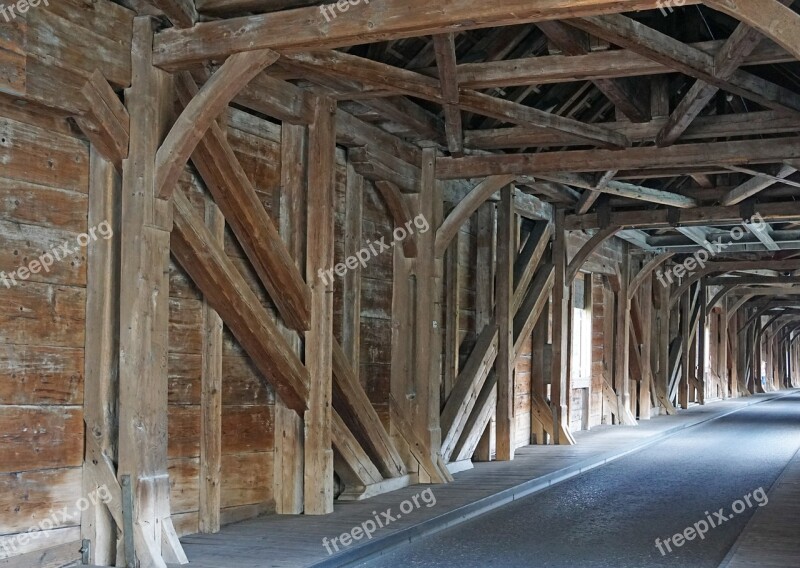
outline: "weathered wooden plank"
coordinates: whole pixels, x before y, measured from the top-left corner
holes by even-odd
[[[314,157],[308,164],[308,184],[313,190],[308,194],[306,278],[311,291],[310,312],[310,326],[306,334],[306,367],[310,376],[308,407],[305,416],[305,429],[304,513],[314,515],[327,514],[333,512],[333,452],[331,448],[332,436],[332,382],[333,305],[331,291],[333,283],[321,278],[321,274],[333,265],[334,225],[335,127],[336,104],[333,100],[321,97],[314,100],[314,117],[309,128],[309,155]],[[343,439],[336,439],[337,443],[342,444]]]

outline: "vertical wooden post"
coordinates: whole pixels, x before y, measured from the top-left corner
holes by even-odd
[[[112,476],[111,464],[116,461],[117,419],[116,406],[119,384],[119,280],[120,260],[119,255],[120,179],[113,166],[92,146],[90,156],[90,176],[88,210],[88,225],[93,228],[105,222],[112,228],[113,236],[108,239],[90,240],[87,249],[87,278],[84,389],[84,420],[86,424],[86,448],[83,469],[83,493],[88,496],[102,485],[103,472],[97,470],[106,466]],[[100,566],[112,566],[116,558],[117,528],[106,505],[100,502],[91,504],[81,515],[81,538],[91,541],[90,563]]]
[[[296,264],[301,271],[305,265],[306,247],[304,223],[306,217],[307,131],[306,126],[284,123],[281,128],[281,184],[276,196],[274,210],[278,212],[280,234],[291,252]],[[300,514],[303,510],[304,478],[303,474],[304,456],[303,419],[277,398],[275,405],[274,491],[277,514]],[[302,353],[301,341],[297,334],[278,321],[279,328],[298,356]]]
[[[545,367],[545,357],[549,324],[549,307],[547,304],[534,327],[532,335],[531,380],[531,387],[532,395],[537,395],[543,400],[547,400],[545,376],[551,371]],[[545,426],[532,411],[531,422],[531,442],[535,444],[547,444]]]
[[[486,202],[478,209],[476,217],[477,221],[477,237],[476,266],[483,268],[477,271],[476,282],[476,333],[492,320],[494,308],[494,289],[496,238],[495,226],[496,222],[496,208],[494,203]],[[494,421],[490,419],[474,453],[473,459],[477,461],[490,461],[493,443],[493,425]]]
[[[697,358],[698,402],[705,405],[705,399],[707,395],[707,369],[706,360],[708,356],[708,349],[706,341],[706,329],[707,325],[706,308],[708,302],[707,291],[707,286],[704,278],[702,278],[699,284],[700,288],[700,294],[698,300],[699,307],[697,337]]]
[[[690,380],[689,381],[690,365],[690,299],[691,289],[681,295],[680,301],[681,323],[681,340],[682,344],[681,359],[681,374],[679,386],[678,401],[681,408],[688,409],[689,400]]]
[[[445,281],[445,300],[444,304],[445,330],[445,347],[443,396],[448,396],[452,389],[459,372],[459,359],[460,335],[459,324],[460,290],[459,257],[460,231],[455,235],[446,252],[444,273]]]
[[[652,275],[648,275],[641,285],[639,290],[641,326],[643,336],[639,339],[641,343],[640,347],[642,374],[639,386],[639,418],[643,420],[649,420],[651,416],[651,396],[650,392],[653,379],[653,370],[651,358],[651,332],[654,327],[652,319],[653,306],[652,291]]]
[[[630,254],[626,249],[624,259],[620,265],[617,276],[619,283],[615,305],[616,311],[616,332],[614,386],[617,394],[621,423],[631,425],[636,423],[631,411],[630,380],[629,368],[630,362],[630,311],[631,304],[628,298],[628,292],[630,268]]]
[[[436,258],[434,250],[436,231],[432,230],[418,234],[418,256],[416,260],[416,280],[417,286],[415,324],[415,370],[416,396],[415,400],[416,422],[421,438],[428,446],[432,458],[436,463],[441,444],[440,413],[441,355],[441,292],[439,281],[442,271],[442,260]],[[430,227],[438,227],[441,223],[443,205],[439,183],[435,177],[436,148],[425,148],[422,157],[422,175],[419,198],[419,211],[427,220]]]
[[[658,312],[658,359],[657,392],[662,393],[665,399],[669,399],[670,375],[672,371],[669,358],[670,336],[670,318],[671,314],[670,303],[670,288],[659,283],[658,292],[660,300],[660,304]],[[662,402],[663,406],[667,402]]]
[[[566,280],[567,257],[565,223],[565,211],[560,208],[556,211],[553,250],[553,259],[555,275],[552,299],[553,316],[552,321],[552,369],[551,398],[554,414],[554,444],[564,444],[569,442],[561,439],[561,431],[568,431],[568,407],[567,400],[570,390],[568,368],[568,338],[569,316],[568,312],[570,289]]]
[[[718,362],[719,374],[723,396],[724,400],[731,396],[728,365],[728,351],[729,347],[728,334],[728,296],[726,295],[723,299],[721,312],[719,317],[718,336]]]
[[[221,480],[222,392],[222,378],[223,322],[215,310],[209,306],[205,297],[203,303],[203,335],[201,384],[200,480],[199,527],[200,533],[215,533],[220,530]],[[225,219],[217,206],[209,198],[205,204],[205,218],[206,224],[220,245],[224,246]]]
[[[357,378],[360,374],[359,355],[360,343],[362,278],[361,264],[347,271],[342,282],[343,289],[342,346]],[[346,175],[345,211],[344,258],[354,257],[356,253],[362,246],[362,227],[364,184],[364,178],[356,172],[352,165],[348,162]]]
[[[170,250],[171,204],[155,196],[155,156],[173,104],[172,76],[152,66],[153,20],[143,17],[134,19],[132,87],[125,94],[131,121],[129,157],[123,163],[121,239],[120,334],[120,414],[119,479],[128,474],[132,479],[135,506],[133,522],[136,557],[143,567],[164,567],[166,563],[188,563],[171,521],[167,461],[167,365],[169,314],[168,293],[168,267]]]
[[[497,375],[496,435],[497,443],[496,456],[498,461],[511,461],[514,456],[515,421],[514,410],[514,370],[515,366],[513,328],[513,272],[516,248],[515,220],[513,186],[509,185],[501,189],[501,198],[498,208],[497,255],[497,283],[495,306],[499,334],[498,351],[495,363],[495,371]]]
[[[311,325],[306,335],[306,364],[310,377],[308,409],[305,418],[305,446],[304,497],[306,514],[320,515],[333,512],[333,486],[332,413],[332,363],[333,313],[332,282],[325,283],[319,274],[333,265],[334,221],[335,127],[336,102],[326,97],[315,97],[313,104],[313,120],[309,127],[308,196],[306,277],[311,291]]]

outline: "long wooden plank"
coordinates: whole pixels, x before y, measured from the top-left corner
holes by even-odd
[[[514,276],[514,296],[512,308],[512,313],[516,315],[525,297],[531,282],[545,253],[548,249],[553,232],[552,222],[537,222],[536,226],[529,236],[528,240],[519,255],[515,263]]]
[[[184,68],[208,59],[221,58],[232,53],[266,48],[299,50],[310,48],[333,48],[410,37],[526,23],[609,13],[655,9],[659,0],[577,0],[568,4],[558,0],[545,0],[532,4],[525,0],[514,0],[501,5],[486,4],[473,0],[458,0],[449,4],[447,11],[424,0],[386,0],[382,5],[364,4],[359,9],[341,13],[328,23],[315,6],[273,13],[198,24],[188,30],[167,29],[158,35],[154,47],[157,64],[166,69]],[[686,4],[697,4],[698,0],[686,0]],[[364,22],[370,22],[369,29],[365,27]]]
[[[219,125],[212,123],[192,156],[192,160],[241,245],[284,320],[295,330],[307,330],[310,326],[310,291],[300,274],[288,249],[281,239],[279,231],[261,203],[252,184]],[[178,75],[178,95],[184,105],[189,104],[193,92],[191,80],[184,75]],[[329,266],[319,267],[325,271]]]
[[[86,335],[84,382],[84,417],[87,441],[84,464],[84,492],[88,495],[100,485],[94,481],[100,476],[93,471],[112,462],[115,456],[116,398],[119,376],[119,347],[118,342],[119,312],[119,210],[116,205],[120,197],[120,180],[111,163],[93,148],[90,155],[90,175],[88,225],[93,226],[107,221],[114,232],[115,237],[89,242],[87,253]],[[93,542],[90,559],[96,565],[111,565],[116,559],[116,528],[111,515],[103,503],[92,503],[81,516],[81,536]],[[117,484],[112,470],[112,487]]]
[[[492,368],[497,355],[498,341],[498,332],[497,325],[493,322],[486,326],[479,336],[474,347],[461,372],[456,379],[453,389],[448,398],[441,415],[442,439],[442,447],[441,454],[446,462],[450,459],[461,436],[465,430],[467,422],[475,407],[475,403]]]
[[[639,147],[615,151],[599,149],[527,154],[470,156],[459,158],[441,158],[437,163],[437,178],[442,179],[459,179],[503,175],[535,175],[543,173],[607,171],[611,169],[626,170],[644,170],[656,168],[681,168],[697,166],[741,165],[746,164],[773,163],[800,158],[800,139],[792,137],[769,140],[701,143],[675,145],[667,148]]]
[[[305,362],[310,377],[308,409],[305,416],[304,513],[314,515],[333,513],[333,453],[331,448],[332,436],[332,404],[333,282],[319,276],[334,264],[335,160],[335,128],[336,102],[326,97],[320,97],[314,100],[314,116],[309,128],[309,156],[313,157],[308,163],[308,187],[312,188],[307,197],[307,234],[306,279],[311,291],[311,321],[306,336]]]
[[[515,419],[515,409],[514,400],[515,382],[514,323],[513,302],[514,293],[513,270],[517,250],[516,241],[516,222],[513,201],[513,186],[507,185],[501,191],[501,200],[498,206],[497,241],[497,271],[495,295],[495,311],[499,336],[497,356],[495,362],[495,372],[497,376],[496,447],[496,460],[501,461],[509,461],[514,459]]]
[[[176,192],[173,197],[175,223],[171,241],[172,253],[228,327],[251,358],[255,366],[273,386],[286,404],[301,415],[305,412],[308,398],[309,374],[277,328],[270,316],[237,268],[220,247],[184,194]]]
[[[132,85],[127,94],[131,123],[129,156],[123,164],[121,232],[119,410],[119,437],[118,476],[130,475],[135,503],[132,533],[136,556],[142,565],[165,568],[165,561],[187,562],[170,520],[167,435],[168,395],[167,367],[169,318],[168,277],[170,234],[169,203],[157,198],[155,188],[155,159],[167,107],[172,101],[172,87],[169,75],[152,66],[152,20],[138,17],[134,22],[133,71]]]
[[[350,429],[359,440],[385,478],[391,478],[406,475],[407,471],[402,459],[367,395],[357,378],[340,344],[334,339],[332,349],[334,407],[341,416],[351,415],[358,423],[357,427],[349,425]]]

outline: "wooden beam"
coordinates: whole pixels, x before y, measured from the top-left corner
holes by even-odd
[[[631,300],[647,277],[651,274],[660,266],[669,260],[675,255],[671,252],[666,252],[659,255],[655,256],[645,264],[639,272],[632,278],[628,288],[628,299]]]
[[[758,3],[725,1],[721,0],[704,0],[705,4],[717,10],[725,13],[737,19],[760,32],[785,49],[797,59],[800,59],[800,43],[798,39],[800,35],[800,16],[793,10],[777,0],[767,0]]]
[[[387,181],[376,181],[375,186],[383,199],[386,205],[395,227],[406,227],[413,223],[413,217],[408,203],[405,197],[397,186],[391,182]],[[406,258],[415,258],[417,255],[417,243],[416,234],[410,233],[402,242],[403,251]]]
[[[775,177],[779,179],[756,176],[729,191],[721,200],[721,205],[734,205],[776,184],[779,180],[787,178],[798,171],[795,167],[788,165],[783,165]]]
[[[633,122],[646,122],[650,120],[649,90],[644,93],[646,97],[639,93],[634,92],[632,85],[623,80],[611,79],[599,79],[592,82],[618,109]],[[583,34],[561,22],[555,21],[539,22],[538,26],[548,38],[554,44],[565,54],[569,56],[578,56],[590,54],[589,42],[587,37],[582,37]]]
[[[218,533],[221,525],[221,480],[222,442],[223,332],[223,322],[218,313],[203,299],[203,321],[201,377],[200,482],[198,519],[200,533]],[[210,233],[220,247],[224,248],[225,220],[218,208],[210,199],[205,202],[205,221]]]
[[[409,164],[373,146],[350,148],[348,152],[348,158],[349,162],[357,172],[364,177],[375,182],[386,181],[394,184],[406,193],[418,193],[420,185],[420,169],[415,165]]]
[[[87,441],[83,466],[83,495],[89,495],[103,485],[101,468],[106,469],[112,485],[119,488],[115,473],[117,414],[117,393],[119,386],[119,352],[120,280],[119,276],[120,212],[120,178],[112,164],[93,146],[90,152],[90,164],[88,215],[88,226],[94,227],[107,222],[113,233],[109,239],[90,240],[87,247],[86,330],[84,364],[84,396],[83,409]],[[81,515],[81,537],[92,542],[89,559],[95,565],[112,565],[116,558],[117,528],[112,515],[105,503],[92,503]]]
[[[608,220],[610,224],[643,229],[669,228],[677,223],[683,226],[706,226],[711,222],[717,225],[735,225],[742,222],[742,210],[737,206],[714,206],[710,207],[699,207],[683,210],[677,215],[665,209],[647,210],[612,211]],[[797,220],[800,216],[800,204],[793,201],[787,202],[760,203],[755,206],[755,210],[765,222],[781,222]],[[601,224],[598,214],[591,213],[584,215],[568,215],[566,225],[569,230],[582,230],[599,229]]]
[[[198,20],[198,12],[194,0],[144,0],[152,4],[167,16],[174,26],[178,28],[191,28]]]
[[[383,5],[365,4],[356,11],[342,12],[328,22],[317,6],[253,16],[201,23],[188,30],[169,29],[158,34],[154,47],[157,66],[170,70],[188,67],[209,59],[218,59],[235,52],[268,48],[294,51],[312,48],[334,48],[380,41],[477,29],[627,11],[654,9],[658,7],[658,0],[579,0],[567,6],[555,0],[546,0],[533,5],[523,0],[514,0],[501,6],[488,6],[473,0],[458,0],[445,11],[423,0],[388,0]],[[364,30],[364,21],[370,21],[369,31]],[[698,0],[687,0],[687,4],[696,4]]]
[[[740,70],[734,71],[726,78],[719,77],[716,73],[714,57],[644,25],[630,18],[620,15],[610,15],[583,19],[571,20],[570,24],[622,47],[625,47],[670,67],[675,70],[696,78],[774,110],[788,110],[794,112],[800,111],[800,96],[792,91],[751,74]]]
[[[380,473],[337,412],[334,409],[331,413],[331,430],[335,455],[334,460],[336,468],[336,472],[340,475],[348,493],[356,493],[365,490],[367,486],[378,483],[383,480]]]
[[[745,113],[697,117],[683,133],[681,139],[685,141],[744,136],[768,135],[797,132],[800,128],[800,117],[774,111],[756,111]],[[487,150],[513,148],[575,146],[586,145],[583,140],[560,133],[537,128],[517,127],[496,128],[498,129],[471,130],[465,131],[465,144],[471,148]],[[625,122],[615,122],[603,123],[606,127],[623,134],[635,143],[653,142],[661,129],[666,126],[667,118],[655,117],[651,122],[640,124]]]
[[[623,182],[611,180],[603,181],[596,183],[589,182],[579,175],[565,174],[542,174],[541,177],[557,180],[592,191],[643,201],[655,203],[680,208],[690,208],[698,204],[695,199],[678,194]]]
[[[173,98],[171,77],[152,65],[153,20],[147,18],[135,18],[133,32],[133,83],[126,94],[131,121],[129,156],[123,163],[121,227],[119,410],[119,437],[118,476],[130,476],[134,498],[133,531],[136,558],[143,565],[158,568],[166,568],[166,562],[187,563],[170,516],[167,436],[168,394],[167,360],[168,356],[169,298],[168,272],[171,224],[169,203],[158,199],[155,188],[155,157],[168,108]]]
[[[336,102],[321,96],[314,100],[314,118],[309,127],[309,156],[314,157],[308,161],[308,187],[312,188],[307,197],[307,236],[306,279],[311,291],[311,324],[306,333],[306,365],[310,377],[308,409],[305,416],[304,514],[319,515],[333,513],[333,488],[332,415],[331,402],[332,398],[333,282],[319,277],[334,264],[335,154]]]
[[[253,267],[287,325],[296,330],[303,331],[310,328],[310,292],[297,267],[276,226],[264,208],[249,178],[219,126],[212,122],[204,137],[199,142],[192,156],[192,161],[237,238]],[[186,76],[178,76],[178,94],[181,101],[187,105],[191,95],[191,84]],[[324,271],[331,267],[325,266]]]
[[[458,69],[459,84],[465,88],[480,89],[504,88],[514,86],[543,85],[577,81],[594,81],[628,77],[659,76],[674,72],[671,67],[627,49],[616,49],[593,52],[578,56],[558,55],[526,57],[506,60],[459,64]],[[743,66],[762,65],[793,62],[794,58],[778,46],[764,42],[748,57],[742,62]],[[725,44],[724,40],[687,44],[692,48],[713,56],[720,51]]]
[[[381,89],[388,86],[402,94],[424,99],[439,104],[447,104],[442,95],[439,81],[418,73],[342,52],[315,52],[285,55],[295,66],[325,75],[348,80],[357,80],[367,86]],[[539,127],[566,133],[583,139],[590,144],[611,148],[623,148],[630,145],[629,140],[620,134],[596,125],[588,124],[546,112],[511,101],[494,97],[475,91],[461,88],[459,92],[459,105],[462,110],[521,125]]]
[[[517,357],[521,354],[523,345],[532,332],[535,325],[546,308],[553,288],[555,276],[553,264],[546,258],[539,269],[520,306],[514,318],[514,350]]]
[[[353,368],[356,377],[359,377],[361,333],[362,268],[360,262],[356,267],[347,271],[342,281],[343,293],[343,310],[341,328],[342,348],[347,360]],[[344,239],[344,258],[354,257],[363,245],[363,206],[365,187],[364,178],[355,172],[354,168],[348,163],[346,170]],[[413,240],[412,234],[405,240]]]
[[[444,103],[445,125],[447,137],[448,149],[452,155],[463,155],[463,132],[461,112],[459,105],[459,89],[457,75],[457,64],[455,46],[455,37],[453,33],[433,36],[434,47]]]
[[[393,478],[406,475],[407,471],[401,457],[357,377],[353,368],[339,343],[334,338],[332,346],[333,388],[333,409],[343,418],[347,419],[348,427],[385,478]]]
[[[498,327],[494,322],[485,326],[479,335],[472,352],[463,367],[448,398],[441,415],[442,439],[442,448],[441,455],[445,461],[449,461],[455,451],[456,445],[465,431],[470,417],[474,411],[476,402],[487,378],[492,370],[497,355],[498,343]]]
[[[548,249],[553,232],[552,223],[541,221],[536,224],[515,263],[514,272],[514,296],[512,306],[512,313],[517,314],[534,276],[545,253]]]
[[[545,173],[566,173],[607,171],[611,169],[626,170],[646,170],[656,168],[677,168],[748,164],[771,163],[800,158],[800,138],[780,138],[768,140],[721,142],[674,145],[666,148],[648,147],[638,147],[615,151],[601,149],[521,154],[468,156],[461,158],[440,158],[437,167],[437,178],[442,179],[460,179],[498,175],[527,175],[536,176]]]
[[[103,156],[112,163],[118,172],[122,173],[122,160],[127,158],[130,132],[130,120],[128,112],[108,82],[99,70],[95,70],[83,87],[81,91],[86,100],[87,111],[81,115],[74,117],[76,123],[84,134]]]
[[[701,80],[697,80],[683,98],[664,127],[658,134],[656,138],[657,145],[662,147],[674,144],[692,122],[710,102],[720,89]],[[722,78],[726,78],[738,68],[763,39],[759,32],[745,25],[740,25],[734,31],[714,57],[714,65],[716,73]]]
[[[464,430],[458,442],[450,460],[456,462],[467,459],[471,459],[476,452],[479,443],[491,420],[496,408],[497,392],[496,375],[492,370],[484,383],[475,403],[474,408],[465,425]]]
[[[270,382],[287,405],[301,415],[305,412],[308,395],[308,372],[279,331],[270,316],[237,268],[216,242],[214,237],[185,195],[179,191],[172,195],[175,222],[171,243],[172,253],[213,307],[251,358],[255,366]]]
[[[158,151],[156,158],[156,186],[159,198],[168,200],[191,155],[213,122],[220,116],[237,93],[255,76],[278,59],[279,55],[271,49],[244,54],[237,54],[230,57],[198,91],[194,82],[188,72],[181,73],[179,79],[185,92],[192,93],[192,99],[184,107]]]
[[[444,464],[434,460],[425,441],[420,438],[415,429],[402,414],[396,400],[390,394],[390,418],[395,427],[408,445],[409,449],[413,456],[428,475],[432,483],[446,483],[453,480],[452,476],[449,472]]]
[[[571,282],[567,280],[567,256],[565,222],[565,214],[563,210],[556,210],[555,235],[553,247],[554,280],[552,305],[553,309],[552,320],[552,343],[553,347],[551,383],[551,403],[553,407],[554,440],[555,444],[568,444],[571,440],[564,440],[560,434],[562,430],[568,431],[568,398],[571,392],[570,379],[567,371],[568,363],[569,335],[568,329],[569,323],[569,301],[571,290]]]
[[[501,461],[510,461],[514,459],[515,419],[514,394],[515,386],[515,366],[513,326],[514,314],[512,310],[514,293],[513,270],[516,253],[516,226],[513,201],[513,188],[507,184],[501,191],[501,200],[498,206],[497,241],[497,272],[495,296],[495,309],[499,338],[497,356],[495,362],[495,372],[497,376],[496,445],[496,460]]]
[[[438,229],[435,238],[435,255],[440,258],[444,253],[449,243],[466,220],[470,218],[487,199],[514,181],[515,176],[493,176],[485,179],[473,188],[467,196],[458,203]]]
[[[581,248],[570,261],[567,267],[566,276],[566,285],[571,286],[578,272],[588,258],[607,240],[615,235],[620,230],[620,226],[611,226],[598,230]]]

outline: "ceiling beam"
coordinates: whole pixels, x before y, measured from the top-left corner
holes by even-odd
[[[606,79],[660,75],[674,72],[673,68],[628,49],[598,51],[578,56],[558,55],[529,57],[490,62],[463,63],[458,66],[458,80],[462,87],[478,89],[500,88],[514,86],[541,85],[586,80],[592,81]],[[770,42],[763,42],[748,56],[743,59],[742,66],[761,65],[794,62],[794,58],[783,49]],[[687,44],[690,48],[713,56],[723,48],[725,40]],[[425,73],[435,73],[434,69],[424,69]]]
[[[459,158],[442,158],[437,161],[437,178],[442,179],[459,179],[501,174],[530,175],[536,176],[544,173],[567,172],[592,172],[614,170],[645,170],[663,168],[683,168],[741,164],[773,163],[800,158],[800,138],[782,138],[776,139],[675,145],[667,148],[647,147],[636,147],[615,151],[603,149],[537,153],[493,155],[476,155]]]
[[[616,79],[597,79],[592,82],[615,106],[624,115],[634,122],[647,122],[651,119],[649,89],[636,89],[632,80]],[[588,38],[586,34],[557,21],[539,22],[538,27],[558,49],[569,56],[587,55],[590,51]]]
[[[601,180],[600,184],[589,181],[579,175],[567,173],[557,174],[545,173],[538,176],[544,179],[573,186],[600,193],[604,193],[627,198],[681,208],[690,208],[698,205],[697,201],[692,198],[677,194],[628,183],[610,180]]]
[[[463,131],[461,111],[459,107],[459,89],[456,70],[457,64],[454,33],[434,35],[433,40],[442,93],[445,119],[445,128],[449,152],[453,155],[463,155]]]
[[[380,2],[364,3],[327,21],[319,7],[315,6],[265,14],[200,23],[186,30],[167,29],[157,34],[154,44],[154,64],[172,71],[197,65],[212,59],[222,59],[233,53],[267,48],[298,51],[306,49],[332,48],[474,29],[487,28],[620,12],[656,9],[664,0],[575,0],[567,3],[562,0],[511,0],[501,3],[488,3],[481,0],[450,0],[445,9],[438,3],[427,0],[384,0]],[[697,4],[699,0],[685,0],[685,4]]]
[[[800,132],[800,116],[789,115],[775,111],[758,111],[758,112],[698,117],[682,135],[682,141],[789,133]],[[468,130],[465,134],[465,144],[469,147],[477,149],[497,149],[585,145],[585,141],[571,136],[538,128],[513,127],[507,128],[476,130]],[[657,118],[647,123],[632,123],[627,121],[603,123],[604,127],[620,133],[635,143],[653,142],[658,134],[667,124],[667,118]]]
[[[661,63],[675,70],[706,82],[728,92],[735,94],[774,110],[800,111],[800,95],[790,90],[751,74],[740,70],[734,71],[725,78],[719,77],[716,73],[714,57],[630,18],[620,15],[610,15],[580,19],[568,20],[569,24],[617,45],[630,49]]]
[[[756,236],[761,243],[770,251],[777,251],[781,249],[769,233],[771,228],[768,223],[757,223],[745,222],[744,225],[752,234]]]
[[[800,59],[800,16],[794,10],[775,0],[743,1],[733,2],[729,0],[704,0],[705,4],[717,10],[727,14],[756,29],[792,54],[796,59]]]
[[[754,177],[729,191],[721,200],[721,205],[735,205],[748,198],[753,196],[783,180],[795,173],[797,169],[788,165],[784,165],[775,177],[754,176]]]
[[[378,88],[390,87],[406,95],[419,98],[443,105],[449,104],[443,96],[439,80],[418,73],[342,52],[332,51],[314,51],[314,52],[283,55],[292,65],[330,77],[355,81]],[[557,131],[577,137],[593,145],[618,148],[631,145],[626,137],[601,126],[583,123],[579,121],[562,117],[520,104],[467,89],[460,89],[458,105],[462,110],[517,124]]]
[[[657,136],[656,141],[659,146],[667,146],[675,143],[692,122],[702,111],[719,91],[719,87],[697,79],[671,115],[667,123]],[[745,59],[758,45],[762,41],[763,37],[759,32],[741,23],[714,57],[714,65],[717,75],[723,79],[728,77],[741,66]]]
[[[678,210],[660,209],[613,211],[604,220],[597,212],[584,215],[566,215],[565,230],[589,230],[601,228],[605,222],[625,228],[653,229],[673,227],[678,225],[689,226],[706,226],[712,222],[716,225],[736,225],[742,223],[742,210],[736,206],[713,206]],[[755,212],[766,222],[784,222],[800,218],[800,202],[790,201],[774,203],[760,203],[755,205]]]

